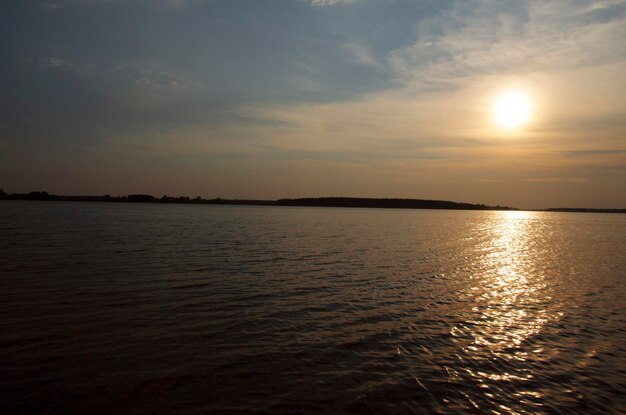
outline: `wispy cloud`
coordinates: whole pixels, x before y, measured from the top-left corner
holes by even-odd
[[[41,68],[70,68],[75,67],[73,63],[66,59],[61,58],[57,57],[50,57],[42,60],[38,63]]]
[[[582,157],[580,158],[607,155],[619,155],[626,154],[626,150],[618,149],[606,149],[604,150],[600,149],[598,150],[575,150],[563,151],[562,154],[566,156],[575,157]]]
[[[367,45],[355,43],[347,43],[343,45],[345,50],[349,55],[353,57],[354,61],[360,64],[378,66],[380,66],[380,63]]]
[[[596,1],[594,9],[586,10],[579,3],[560,1],[547,3],[517,1],[513,2],[472,2],[462,3],[434,17],[421,22],[417,28],[417,41],[408,47],[393,51],[389,56],[389,61],[398,75],[407,81],[418,85],[436,82],[464,81],[467,76],[516,74],[601,64],[625,60],[626,54],[626,43],[618,40],[626,37],[626,2],[603,4]]]
[[[591,180],[587,178],[571,177],[545,177],[541,178],[531,178],[521,179],[525,182],[542,183],[559,183],[572,184],[585,183],[591,181]]]
[[[41,5],[42,9],[47,10],[58,10],[64,8],[64,6],[58,3],[50,2],[42,2]]]
[[[347,4],[353,3],[357,0],[310,0],[311,4],[318,7],[329,6]]]

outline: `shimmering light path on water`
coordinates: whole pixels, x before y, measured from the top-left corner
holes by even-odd
[[[0,209],[0,409],[2,413],[392,413],[616,413],[626,411],[626,215],[522,212],[491,212],[207,206],[39,202],[1,202]]]

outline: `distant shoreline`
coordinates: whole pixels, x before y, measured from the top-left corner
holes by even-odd
[[[228,199],[217,198],[213,199],[163,196],[159,198],[151,195],[141,194],[133,194],[125,196],[71,196],[55,195],[42,191],[35,191],[21,194],[17,193],[6,193],[0,189],[0,200],[58,201],[69,201],[115,203],[158,203],[181,204],[230,205],[279,206],[326,207],[375,208],[418,209],[465,210],[474,210],[491,211],[495,210],[516,211],[521,209],[505,206],[494,206],[437,200],[386,198],[327,197],[268,200]],[[626,209],[560,208],[549,208],[547,209],[532,209],[529,211],[591,213],[626,213]]]

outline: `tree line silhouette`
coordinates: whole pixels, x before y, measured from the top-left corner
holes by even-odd
[[[514,207],[502,206],[490,206],[482,204],[473,204],[439,200],[379,198],[331,197],[285,199],[271,200],[225,199],[220,198],[206,199],[197,196],[193,198],[185,196],[174,197],[165,195],[161,197],[145,194],[132,194],[124,196],[112,196],[107,194],[102,196],[65,196],[50,194],[44,191],[32,191],[28,193],[7,193],[0,189],[0,200],[68,201],[123,203],[161,203],[184,204],[233,205],[291,206],[328,207],[374,208],[419,209],[477,210],[520,210]],[[600,209],[578,208],[548,208],[540,211],[565,212],[600,213],[626,213],[626,209]]]

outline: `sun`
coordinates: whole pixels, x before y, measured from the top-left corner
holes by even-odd
[[[493,108],[493,117],[495,122],[501,127],[509,129],[515,129],[520,127],[527,123],[530,119],[532,111],[532,103],[528,95],[520,91],[512,90],[499,95],[496,99]]]

